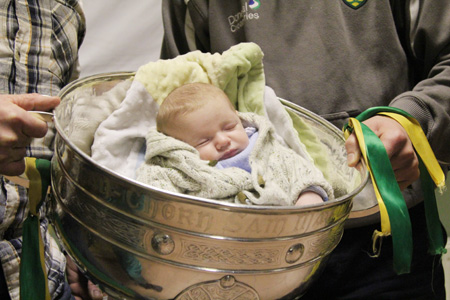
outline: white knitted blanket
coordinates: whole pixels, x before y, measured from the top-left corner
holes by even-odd
[[[301,191],[312,185],[320,186],[327,192],[329,199],[333,199],[333,189],[316,166],[309,160],[304,158],[292,150],[279,143],[275,136],[274,130],[267,118],[251,113],[239,113],[245,127],[250,126],[258,128],[259,135],[249,159],[252,170],[251,174],[237,167],[220,169],[210,166],[208,161],[201,160],[196,149],[185,143],[160,133],[153,127],[148,133],[146,139],[147,147],[145,157],[145,163],[141,165],[137,171],[137,180],[155,187],[171,191],[205,198],[242,203],[242,195],[246,196],[246,204],[290,206],[295,203]]]

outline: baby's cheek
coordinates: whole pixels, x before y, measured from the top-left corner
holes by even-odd
[[[200,156],[201,159],[204,160],[217,160],[218,158],[217,151],[213,148],[208,146],[204,147],[203,147],[200,149],[198,149]]]
[[[207,160],[206,158],[205,151],[202,149],[198,150],[200,149],[196,149],[199,151],[200,158],[203,160]]]
[[[244,143],[244,148],[243,146],[244,150],[249,144],[250,143],[248,137],[246,137]]]

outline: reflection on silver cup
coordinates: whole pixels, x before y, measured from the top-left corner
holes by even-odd
[[[299,115],[313,128],[320,140],[328,150],[335,169],[349,187],[337,199],[318,205],[303,208],[289,207],[246,206],[187,196],[156,189],[115,173],[97,164],[70,139],[73,130],[70,126],[73,112],[81,95],[99,95],[132,78],[135,73],[108,73],[77,80],[61,91],[62,102],[55,112],[54,122],[57,129],[55,153],[52,163],[52,218],[59,240],[80,268],[92,280],[97,283],[112,297],[122,299],[258,299],[292,299],[303,294],[320,273],[329,253],[335,248],[342,235],[345,221],[349,216],[352,206],[352,198],[361,191],[368,179],[366,170],[358,171],[348,168],[345,155],[344,140],[340,131],[318,116],[300,107],[280,99],[287,109]]]

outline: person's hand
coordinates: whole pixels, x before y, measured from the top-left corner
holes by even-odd
[[[66,265],[66,272],[68,281],[73,295],[76,300],[100,300],[107,296],[100,289],[100,288],[86,278],[80,271],[76,265],[70,257],[66,255],[67,264]]]
[[[420,174],[419,167],[419,162],[411,142],[404,128],[396,121],[388,117],[380,116],[375,116],[363,122],[366,125],[379,137],[385,147],[401,191],[418,179]],[[355,168],[360,160],[361,154],[355,134],[352,134],[347,140],[345,144],[347,152],[348,165]]]
[[[295,204],[295,206],[301,206],[310,205],[314,204],[323,203],[323,201],[322,197],[318,194],[314,192],[310,191],[306,191],[306,192],[301,193]]]
[[[19,95],[0,95],[0,174],[12,176],[20,175],[24,172],[25,168],[24,158],[26,154],[26,148],[30,143],[32,138],[39,138],[45,136],[47,129],[47,124],[27,112],[33,110],[47,111],[56,107],[60,102],[60,97],[52,97],[35,94],[23,94]]]

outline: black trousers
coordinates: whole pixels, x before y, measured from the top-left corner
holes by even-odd
[[[374,299],[378,300],[389,299],[427,299],[436,299],[445,300],[445,287],[444,272],[440,255],[435,256],[428,254],[428,239],[424,207],[423,203],[409,210],[412,225],[413,237],[413,256],[410,274],[397,275],[393,270],[393,261],[392,242],[391,238],[384,238],[380,257],[376,258],[370,257],[372,243],[371,239],[373,231],[380,228],[380,224],[345,230],[341,241],[332,253],[322,274],[300,300],[344,299],[348,300],[353,299]]]
[[[0,299],[5,300],[10,300],[9,292],[8,291],[6,282],[2,266],[0,266]]]

